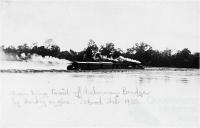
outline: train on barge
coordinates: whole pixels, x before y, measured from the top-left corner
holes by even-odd
[[[91,62],[87,62],[75,61],[71,62],[70,65],[67,66],[67,70],[89,70],[106,69],[144,69],[144,67],[141,63],[140,61],[130,59],[122,57],[119,58],[114,60],[115,59],[108,61]]]

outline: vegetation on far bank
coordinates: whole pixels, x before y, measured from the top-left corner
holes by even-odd
[[[89,39],[88,46],[81,51],[78,52],[73,50],[72,49],[68,50],[61,51],[59,46],[54,44],[50,44],[48,40],[43,46],[38,46],[37,44],[33,44],[32,46],[25,44],[17,46],[18,47],[10,46],[6,47],[2,45],[0,49],[11,56],[20,58],[21,60],[25,60],[30,58],[32,54],[37,54],[42,56],[42,57],[46,56],[50,56],[55,57],[60,59],[64,59],[72,61],[95,61],[94,56],[100,55],[105,56],[109,58],[111,57],[114,59],[120,56],[138,60],[141,61],[144,66],[166,67],[192,68],[199,68],[199,61],[200,53],[198,52],[192,54],[190,50],[187,48],[180,50],[173,54],[171,49],[166,49],[162,51],[156,50],[154,49],[149,45],[143,42],[139,43],[137,43],[130,48],[129,48],[125,51],[123,51],[119,48],[115,48],[115,47],[114,43],[107,43],[98,47],[94,41]]]

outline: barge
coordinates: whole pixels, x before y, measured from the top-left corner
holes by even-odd
[[[126,59],[124,60],[122,57],[116,60],[108,61],[91,62],[88,62],[74,61],[70,63],[71,64],[67,66],[67,70],[88,70],[105,69],[144,69],[144,66],[140,64],[142,63],[136,60]]]

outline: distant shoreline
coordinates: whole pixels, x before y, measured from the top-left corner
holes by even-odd
[[[154,49],[149,45],[143,42],[138,43],[134,44],[131,48],[127,48],[127,50],[123,51],[119,48],[115,48],[115,44],[113,43],[107,43],[98,47],[94,41],[93,40],[89,40],[88,45],[83,50],[78,52],[71,49],[69,50],[61,51],[59,46],[49,43],[49,42],[41,46],[34,44],[30,46],[27,44],[20,45],[16,47],[10,46],[6,47],[2,45],[0,48],[1,53],[2,53],[1,57],[4,57],[5,60],[28,60],[34,55],[38,55],[42,57],[46,57],[47,56],[59,59],[62,59],[72,61],[84,61],[88,62],[103,61],[108,61],[112,59],[118,58],[120,56],[140,61],[144,66],[159,67],[165,67],[188,68],[198,68],[200,67],[199,63],[200,59],[200,52],[197,52],[192,54],[190,50],[187,48],[185,48],[176,52],[172,54],[172,50],[170,49],[166,49],[163,51],[156,50]]]

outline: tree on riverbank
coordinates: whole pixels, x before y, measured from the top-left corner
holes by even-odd
[[[56,44],[51,44],[51,42],[47,42],[44,46],[39,46],[36,44],[31,45],[33,46],[29,46],[26,44],[20,45],[16,47],[12,46],[7,46],[9,47],[2,46],[0,47],[3,52],[21,60],[25,60],[30,58],[33,54],[41,55],[42,57],[46,56],[50,56],[55,57],[60,59],[64,59],[72,61],[97,61],[94,59],[97,55],[99,56],[100,55],[108,57],[116,58],[120,56],[127,57],[133,59],[139,60],[140,61],[146,66],[167,67],[193,68],[199,68],[200,53],[198,52],[191,54],[191,51],[187,48],[185,48],[173,54],[172,55],[172,50],[168,49],[162,50],[164,51],[155,50],[149,45],[143,42],[139,43],[137,43],[130,48],[129,48],[125,51],[123,51],[119,48],[115,48],[115,47],[114,43],[107,43],[99,48],[93,40],[89,40],[88,45],[88,46],[81,51],[78,52],[71,49],[69,50],[61,51],[59,46],[55,45]]]

